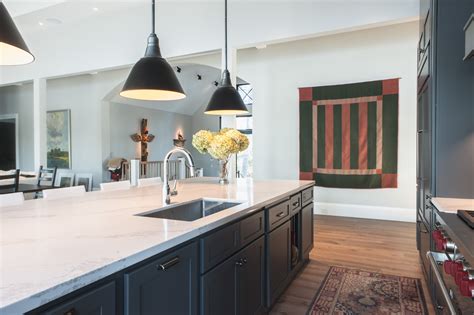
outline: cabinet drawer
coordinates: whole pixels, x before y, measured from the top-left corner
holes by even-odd
[[[259,237],[264,234],[264,212],[260,211],[259,213],[251,216],[245,219],[240,222],[240,248],[248,244]]]
[[[200,239],[201,253],[201,273],[205,273],[219,263],[225,260],[244,246],[263,235],[265,229],[264,224],[264,211],[259,211],[259,212],[248,217],[242,220],[216,231],[210,232],[212,233]]]
[[[311,202],[313,202],[313,194],[314,190],[312,187],[307,189],[302,192],[302,206],[306,205]]]
[[[301,193],[299,193],[291,197],[290,202],[290,209],[292,214],[297,213],[301,208],[301,203],[302,205],[301,198]]]
[[[71,300],[54,307],[53,308],[42,313],[44,315],[60,315],[91,314],[112,315],[116,315],[116,295],[115,282],[111,282]]]
[[[197,259],[198,251],[197,244],[194,242],[163,256],[153,260],[149,263],[125,274],[124,279],[124,297],[125,315],[169,314],[182,314],[193,315],[197,314],[198,308],[198,263]]]
[[[268,209],[268,229],[271,230],[278,226],[278,225],[282,223],[289,218],[290,212],[290,201],[288,200],[279,204]]]
[[[240,222],[237,222],[220,230],[213,232],[209,235],[204,237],[200,240],[201,252],[201,272],[203,273],[228,257],[238,250],[240,241]]]

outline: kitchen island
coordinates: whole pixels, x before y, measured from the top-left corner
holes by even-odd
[[[238,251],[258,243],[267,255],[272,255],[273,234],[279,242],[291,242],[295,227],[311,226],[311,230],[297,237],[300,248],[298,267],[307,259],[308,251],[312,246],[312,221],[313,181],[255,181],[248,179],[237,180],[227,185],[218,185],[215,179],[194,179],[180,182],[178,188],[179,194],[171,199],[173,204],[204,198],[232,201],[241,204],[194,221],[180,221],[148,217],[138,215],[162,207],[161,185],[108,192],[92,192],[80,197],[51,200],[42,199],[27,201],[20,205],[0,209],[0,244],[1,266],[0,289],[0,314],[20,314],[31,311],[35,313],[56,314],[54,309],[61,309],[61,304],[68,305],[82,296],[87,296],[99,288],[110,286],[107,295],[113,294],[113,311],[106,310],[102,313],[132,314],[130,301],[126,295],[131,294],[133,270],[128,272],[130,268],[146,267],[146,263],[165,254],[173,258],[172,252],[182,246],[192,246],[192,263],[189,268],[197,272],[191,286],[196,288],[197,292],[188,292],[190,314],[205,313],[205,278]],[[290,281],[297,268],[292,268],[291,253],[293,249],[291,243],[283,249],[276,249],[275,258],[287,253],[284,270],[288,264],[288,275],[276,286],[272,282],[275,272],[268,265],[263,269],[265,285],[262,291],[265,308],[269,307]],[[234,251],[230,250],[222,258],[206,261],[206,257],[221,254],[216,251],[207,253],[220,246],[212,242],[213,233],[220,233],[217,237],[221,244],[225,244],[227,230],[233,228],[238,238],[248,232],[249,240],[239,239]],[[254,235],[247,230],[253,226],[253,222],[259,222],[259,226]],[[311,211],[311,215],[303,214],[304,206]],[[304,238],[306,242],[304,253],[301,246]],[[102,285],[101,280],[112,284]],[[311,238],[310,247],[308,243],[308,234]],[[210,244],[215,247],[206,248]]]

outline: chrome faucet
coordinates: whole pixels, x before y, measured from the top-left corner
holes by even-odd
[[[188,161],[190,169],[190,177],[194,177],[195,170],[194,167],[194,162],[191,153],[187,150],[183,148],[179,147],[175,147],[167,153],[164,159],[164,165],[163,163],[164,170],[163,175],[163,193],[162,191],[163,199],[163,205],[169,205],[171,201],[170,199],[171,195],[177,195],[176,186],[176,181],[174,187],[173,192],[171,192],[169,184],[168,166],[169,160],[175,153],[180,153],[186,157]]]

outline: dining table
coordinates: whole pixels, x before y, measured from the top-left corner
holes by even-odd
[[[50,185],[42,185],[21,183],[19,184],[18,185],[18,189],[16,192],[28,193],[35,193],[40,192],[44,190],[58,188]],[[11,193],[15,192],[11,189],[4,189],[2,190],[0,185],[0,194],[4,194]]]

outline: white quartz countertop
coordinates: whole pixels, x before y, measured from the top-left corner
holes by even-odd
[[[444,212],[457,213],[457,210],[474,210],[474,199],[451,198],[447,198],[435,197],[432,200],[433,205],[440,211]]]
[[[170,220],[138,216],[137,214],[162,207],[161,185],[117,191],[87,193],[82,197],[48,200],[41,199],[25,201],[22,205],[0,208],[0,315],[20,314],[38,307],[152,256],[171,248],[230,221],[261,208],[301,189],[312,186],[315,182],[294,180],[276,181],[255,181],[248,179],[240,179],[227,185],[219,185],[216,179],[187,180],[178,184],[179,195],[172,197],[172,204],[202,198],[213,198],[239,201],[243,204],[191,222]]]

